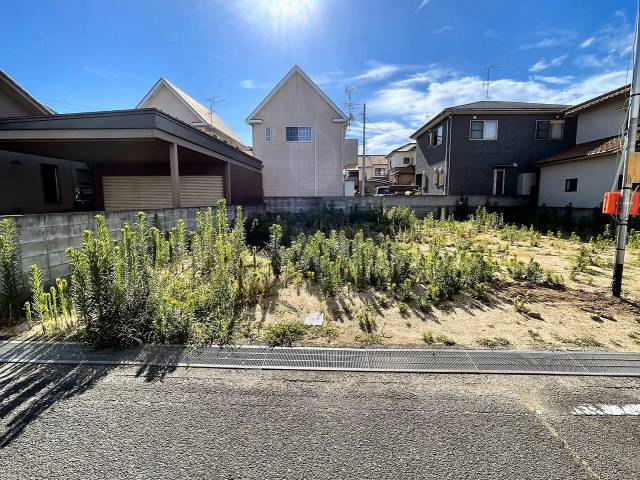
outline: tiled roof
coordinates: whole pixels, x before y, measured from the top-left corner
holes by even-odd
[[[566,162],[584,159],[589,157],[614,153],[619,152],[622,141],[622,137],[618,136],[614,136],[590,142],[579,144],[541,160],[536,161],[531,165],[538,166]]]
[[[449,109],[453,111],[464,110],[476,110],[480,111],[485,110],[495,111],[506,110],[538,110],[542,109],[547,110],[552,109],[556,109],[560,110],[569,107],[569,105],[523,102],[499,101],[480,101],[451,107]]]
[[[414,150],[416,147],[416,142],[411,142],[406,144],[391,151],[387,156],[387,157],[391,155],[396,152],[408,152]]]
[[[365,155],[365,166],[367,167],[376,165],[380,165],[384,166],[389,165],[385,155]],[[362,155],[358,155],[358,165],[362,165]]]
[[[629,97],[630,85],[626,85],[613,90],[579,104],[570,107],[564,110],[563,114],[567,115],[579,112],[580,111],[592,107],[596,105],[621,96]]]

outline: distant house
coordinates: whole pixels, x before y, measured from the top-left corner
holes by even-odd
[[[423,193],[433,195],[529,195],[534,192],[535,176],[531,163],[566,149],[575,143],[576,118],[561,115],[567,105],[495,101],[480,101],[474,103],[447,108],[431,119],[410,137],[417,141],[416,154],[416,172],[422,175]]]
[[[258,203],[262,201],[261,162],[236,144],[233,138],[222,138],[223,132],[179,118],[180,112],[167,113],[156,108],[144,108],[114,111],[56,114],[36,100],[6,75],[0,71],[0,214],[19,214],[61,212],[80,210],[130,210],[211,206],[223,198],[234,204]]]
[[[66,211],[76,209],[88,209],[94,207],[93,198],[93,174],[87,164],[79,162],[70,162],[57,158],[40,155],[32,155],[9,150],[0,146],[0,214],[40,213]],[[22,118],[35,116],[42,117],[54,116],[55,112],[41,103],[5,73],[0,70],[0,119],[16,117]]]
[[[415,162],[416,142],[411,142],[397,148],[386,156],[390,167],[390,180],[393,185],[416,185],[421,188],[422,182],[422,174],[416,174],[415,167]]]
[[[576,145],[541,159],[532,165],[539,167],[539,183],[538,206],[564,207],[570,204],[577,208],[592,208],[600,206],[605,192],[620,189],[621,177],[617,169],[623,140],[621,136],[627,113],[626,105],[630,89],[628,85],[614,90],[564,110],[563,115],[566,120],[573,119],[577,121]]]
[[[249,152],[250,148],[243,143],[235,132],[214,112],[204,106],[168,80],[161,77],[139,103],[136,108],[156,108],[188,124],[193,126],[222,141],[242,151]]]
[[[365,155],[363,160],[363,155],[358,155],[358,164],[359,178],[358,193],[362,187],[362,183],[364,182],[365,194],[374,194],[377,186],[386,186],[390,184],[389,173],[390,173],[389,164],[386,155]]]
[[[340,196],[344,194],[343,169],[345,165],[356,163],[357,140],[345,138],[349,119],[323,91],[296,65],[283,78],[246,119],[247,123],[252,126],[254,155],[264,163],[263,174],[264,195],[269,197],[288,196]]]

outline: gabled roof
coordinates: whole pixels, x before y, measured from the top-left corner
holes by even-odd
[[[387,157],[391,156],[393,153],[400,152],[409,152],[416,149],[416,142],[410,142],[393,150],[387,155]]]
[[[47,115],[52,115],[56,113],[53,110],[41,103],[14,80],[1,70],[0,71],[0,81],[3,81],[11,87],[17,93],[28,103],[34,107],[42,114]]]
[[[266,105],[277,93],[295,74],[299,74],[335,111],[338,116],[338,120],[345,122],[349,119],[324,92],[310,79],[298,65],[294,65],[292,68],[250,114],[245,121],[248,123],[257,117],[257,116]]]
[[[181,89],[171,82],[162,76],[139,103],[135,108],[142,108],[146,102],[152,98],[157,93],[160,88],[165,87],[174,94],[182,104],[204,123],[210,125],[237,143],[244,146],[243,142],[223,120],[214,112],[212,112]]]
[[[367,154],[365,157],[365,167],[378,166],[388,166],[388,161],[385,155],[371,155]],[[361,166],[362,159],[362,155],[358,155],[358,165]]]
[[[598,96],[576,105],[570,107],[564,110],[562,114],[568,115],[576,113],[583,110],[587,109],[604,102],[621,97],[628,97],[630,92],[630,84],[628,84]]]
[[[496,114],[544,113],[559,113],[571,106],[567,105],[536,103],[501,101],[480,101],[472,103],[449,107],[444,109],[437,115],[433,117],[409,137],[415,139],[429,129],[437,124],[446,117],[453,114],[472,114],[476,113],[481,114],[491,113]]]
[[[615,136],[589,142],[578,144],[555,154],[549,157],[533,162],[532,166],[540,166],[586,159],[597,156],[610,154],[620,152],[623,140],[621,136]]]

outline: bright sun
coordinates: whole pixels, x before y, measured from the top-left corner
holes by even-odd
[[[260,29],[266,30],[272,38],[285,37],[289,34],[302,33],[312,22],[317,21],[318,0],[245,0],[242,4],[245,17],[255,23],[259,24]]]

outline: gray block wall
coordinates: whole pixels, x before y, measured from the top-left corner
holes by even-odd
[[[121,229],[125,223],[135,224],[138,211],[124,211],[122,212],[78,212],[6,216],[15,220],[18,230],[19,242],[20,268],[24,285],[27,281],[29,268],[34,263],[41,268],[45,282],[50,283],[69,274],[69,266],[66,251],[69,247],[78,248],[81,244],[84,230],[93,230],[96,224],[95,215],[100,214],[105,215],[107,227],[114,238],[119,239]],[[419,217],[436,212],[441,208],[454,207],[461,198],[448,196],[391,196],[387,197],[266,197],[262,205],[248,206],[243,207],[246,217],[262,213],[271,212],[304,213],[325,206],[349,212],[372,208],[402,206],[411,207]],[[172,209],[145,210],[149,224],[157,214],[162,231],[172,229],[182,217],[189,228],[194,229],[196,212],[204,208]],[[470,196],[468,202],[471,208],[488,204],[505,207],[521,206],[528,204],[528,199],[523,197],[500,197]],[[232,220],[235,216],[235,206],[229,206],[229,215]]]

